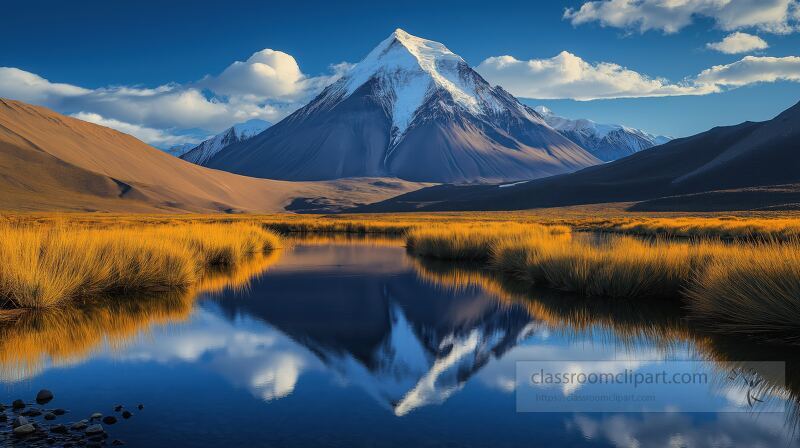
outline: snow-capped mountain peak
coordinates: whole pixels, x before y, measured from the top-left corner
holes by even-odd
[[[250,141],[235,145],[211,158],[207,166],[259,177],[293,180],[319,180],[346,177],[395,176],[410,180],[441,182],[507,181],[529,179],[571,171],[598,163],[597,159],[546,124],[540,116],[501,88],[491,86],[460,57],[440,43],[410,35],[399,28],[381,42],[362,60],[305,106]]]
[[[585,118],[577,119],[571,119],[559,116],[545,106],[536,106],[533,110],[543,117],[547,124],[591,153],[602,160],[607,161],[615,160],[645,149],[668,142],[672,138],[664,136],[656,136],[641,130],[617,124],[601,124]]]
[[[490,86],[472,71],[467,63],[441,43],[414,36],[399,28],[377,46],[340,81],[334,92],[344,91],[343,98],[347,98],[363,85],[373,79],[379,80],[383,103],[391,112],[392,123],[395,129],[393,142],[399,139],[413,120],[416,113],[432,93],[438,89],[447,92],[455,104],[476,115],[484,114],[501,109],[503,105],[490,94]]]
[[[258,119],[252,119],[245,122],[236,124],[222,132],[202,142],[193,148],[183,153],[180,158],[196,164],[203,165],[215,155],[230,145],[249,139],[262,132],[269,127],[271,123]]]

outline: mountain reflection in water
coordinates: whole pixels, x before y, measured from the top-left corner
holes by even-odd
[[[224,408],[226,400],[239,421],[242,407],[283,420],[283,428],[272,426],[268,437],[256,425],[224,437],[267,437],[278,445],[300,440],[317,441],[336,435],[344,445],[396,445],[426,441],[435,444],[437,436],[456,445],[491,443],[500,446],[514,446],[538,439],[543,445],[586,444],[625,446],[794,445],[795,407],[800,389],[796,349],[698,333],[681,316],[680,309],[668,304],[638,304],[581,299],[549,291],[529,291],[472,265],[433,262],[409,257],[397,240],[343,241],[316,237],[231,272],[214,273],[198,290],[155,298],[108,300],[102,304],[19,316],[0,325],[0,373],[11,395],[18,384],[41,383],[56,391],[71,388],[69,374],[81,375],[112,362],[117,368],[156,370],[165,387],[197,387],[201,399]],[[589,361],[625,360],[702,359],[721,377],[738,365],[737,360],[788,360],[786,386],[761,371],[763,393],[789,406],[789,414],[685,414],[674,412],[647,414],[519,414],[514,411],[515,367],[518,360],[580,360]],[[181,428],[171,400],[150,391],[152,384],[117,384],[111,376],[107,390],[135,389],[173,420],[172,431],[127,436],[153,446],[189,437]],[[703,397],[676,397],[676,402],[705,399],[721,412],[741,401],[731,390],[711,387]],[[320,413],[339,425],[296,428],[285,419]],[[356,389],[385,409],[392,420],[370,411],[370,405],[358,399]],[[184,417],[187,429],[213,425],[197,413]],[[221,433],[191,444],[213,446]],[[258,407],[234,391],[240,390],[261,401]],[[226,420],[225,411],[218,411],[212,421]],[[483,424],[503,429],[502,435],[494,434]],[[59,368],[58,377],[47,373]]]

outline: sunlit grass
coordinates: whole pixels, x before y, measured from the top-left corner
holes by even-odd
[[[59,305],[67,301],[104,294],[156,292],[186,289],[201,279],[203,270],[213,266],[232,266],[255,255],[270,251],[279,246],[279,238],[273,233],[254,224],[238,223],[234,224],[196,224],[149,226],[138,226],[98,229],[61,225],[24,228],[8,225],[0,226],[0,258],[4,261],[0,267],[0,300],[7,306],[25,308],[45,308]]]
[[[547,231],[545,226],[532,232],[529,226],[512,226],[498,224],[480,226],[479,230],[438,228],[412,230],[407,236],[408,249],[416,255],[451,260],[483,260],[496,271],[527,284],[555,288],[585,297],[604,297],[634,300],[638,306],[647,306],[647,298],[671,299],[683,303],[693,310],[694,316],[717,330],[735,330],[743,333],[790,334],[800,330],[800,242],[794,241],[726,244],[715,240],[681,241],[654,240],[642,241],[627,237],[612,238],[604,243],[593,243],[584,238],[566,238],[561,234]]]

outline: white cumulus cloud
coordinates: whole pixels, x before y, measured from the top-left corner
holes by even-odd
[[[596,0],[584,2],[578,9],[567,8],[563,16],[575,25],[597,22],[603,26],[640,31],[659,30],[666,33],[674,33],[691,24],[697,18],[703,17],[713,20],[718,27],[724,30],[732,30],[754,28],[767,32],[785,34],[798,30],[798,0]]]
[[[767,42],[761,38],[757,36],[741,32],[737,32],[727,35],[721,42],[708,43],[706,47],[727,54],[734,54],[745,53],[757,50],[762,50],[768,48]]]
[[[216,76],[206,76],[196,83],[163,85],[152,88],[129,86],[114,86],[92,89],[74,85],[54,82],[36,74],[12,67],[0,67],[0,96],[49,107],[59,112],[104,125],[135,136],[151,144],[162,147],[192,141],[180,135],[182,130],[199,128],[213,134],[233,125],[253,118],[276,122],[301,106],[348,70],[351,65],[344,63],[332,65],[328,74],[317,76],[303,74],[294,57],[283,52],[266,49],[255,53],[246,62],[236,61]]]
[[[486,59],[475,69],[491,83],[501,86],[516,96],[541,99],[568,99],[584,100],[640,97],[652,97],[686,95],[701,95],[719,91],[714,85],[696,85],[692,83],[673,83],[662,78],[651,77],[610,62],[590,63],[571,53],[564,51],[556,56],[548,59],[534,59],[522,61],[510,56],[499,56]]]

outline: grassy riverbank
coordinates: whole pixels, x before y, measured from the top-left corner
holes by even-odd
[[[769,335],[774,334],[789,335],[800,330],[800,242],[796,241],[725,244],[714,240],[684,241],[642,241],[629,238],[612,238],[605,242],[591,242],[586,238],[570,238],[561,227],[551,228],[535,225],[517,227],[499,224],[467,227],[455,232],[448,228],[411,230],[407,235],[407,246],[414,255],[450,260],[483,260],[494,270],[530,285],[551,287],[589,297],[606,297],[636,301],[641,306],[647,306],[647,299],[668,299],[681,301],[694,316],[717,330]]]
[[[7,308],[46,308],[93,296],[116,293],[135,294],[186,289],[202,280],[204,271],[213,267],[232,267],[259,254],[272,251],[280,245],[279,237],[263,227],[249,223],[152,225],[125,226],[99,229],[82,226],[62,225],[26,227],[6,225],[0,227],[0,259],[5,260],[0,269],[0,305]]]

